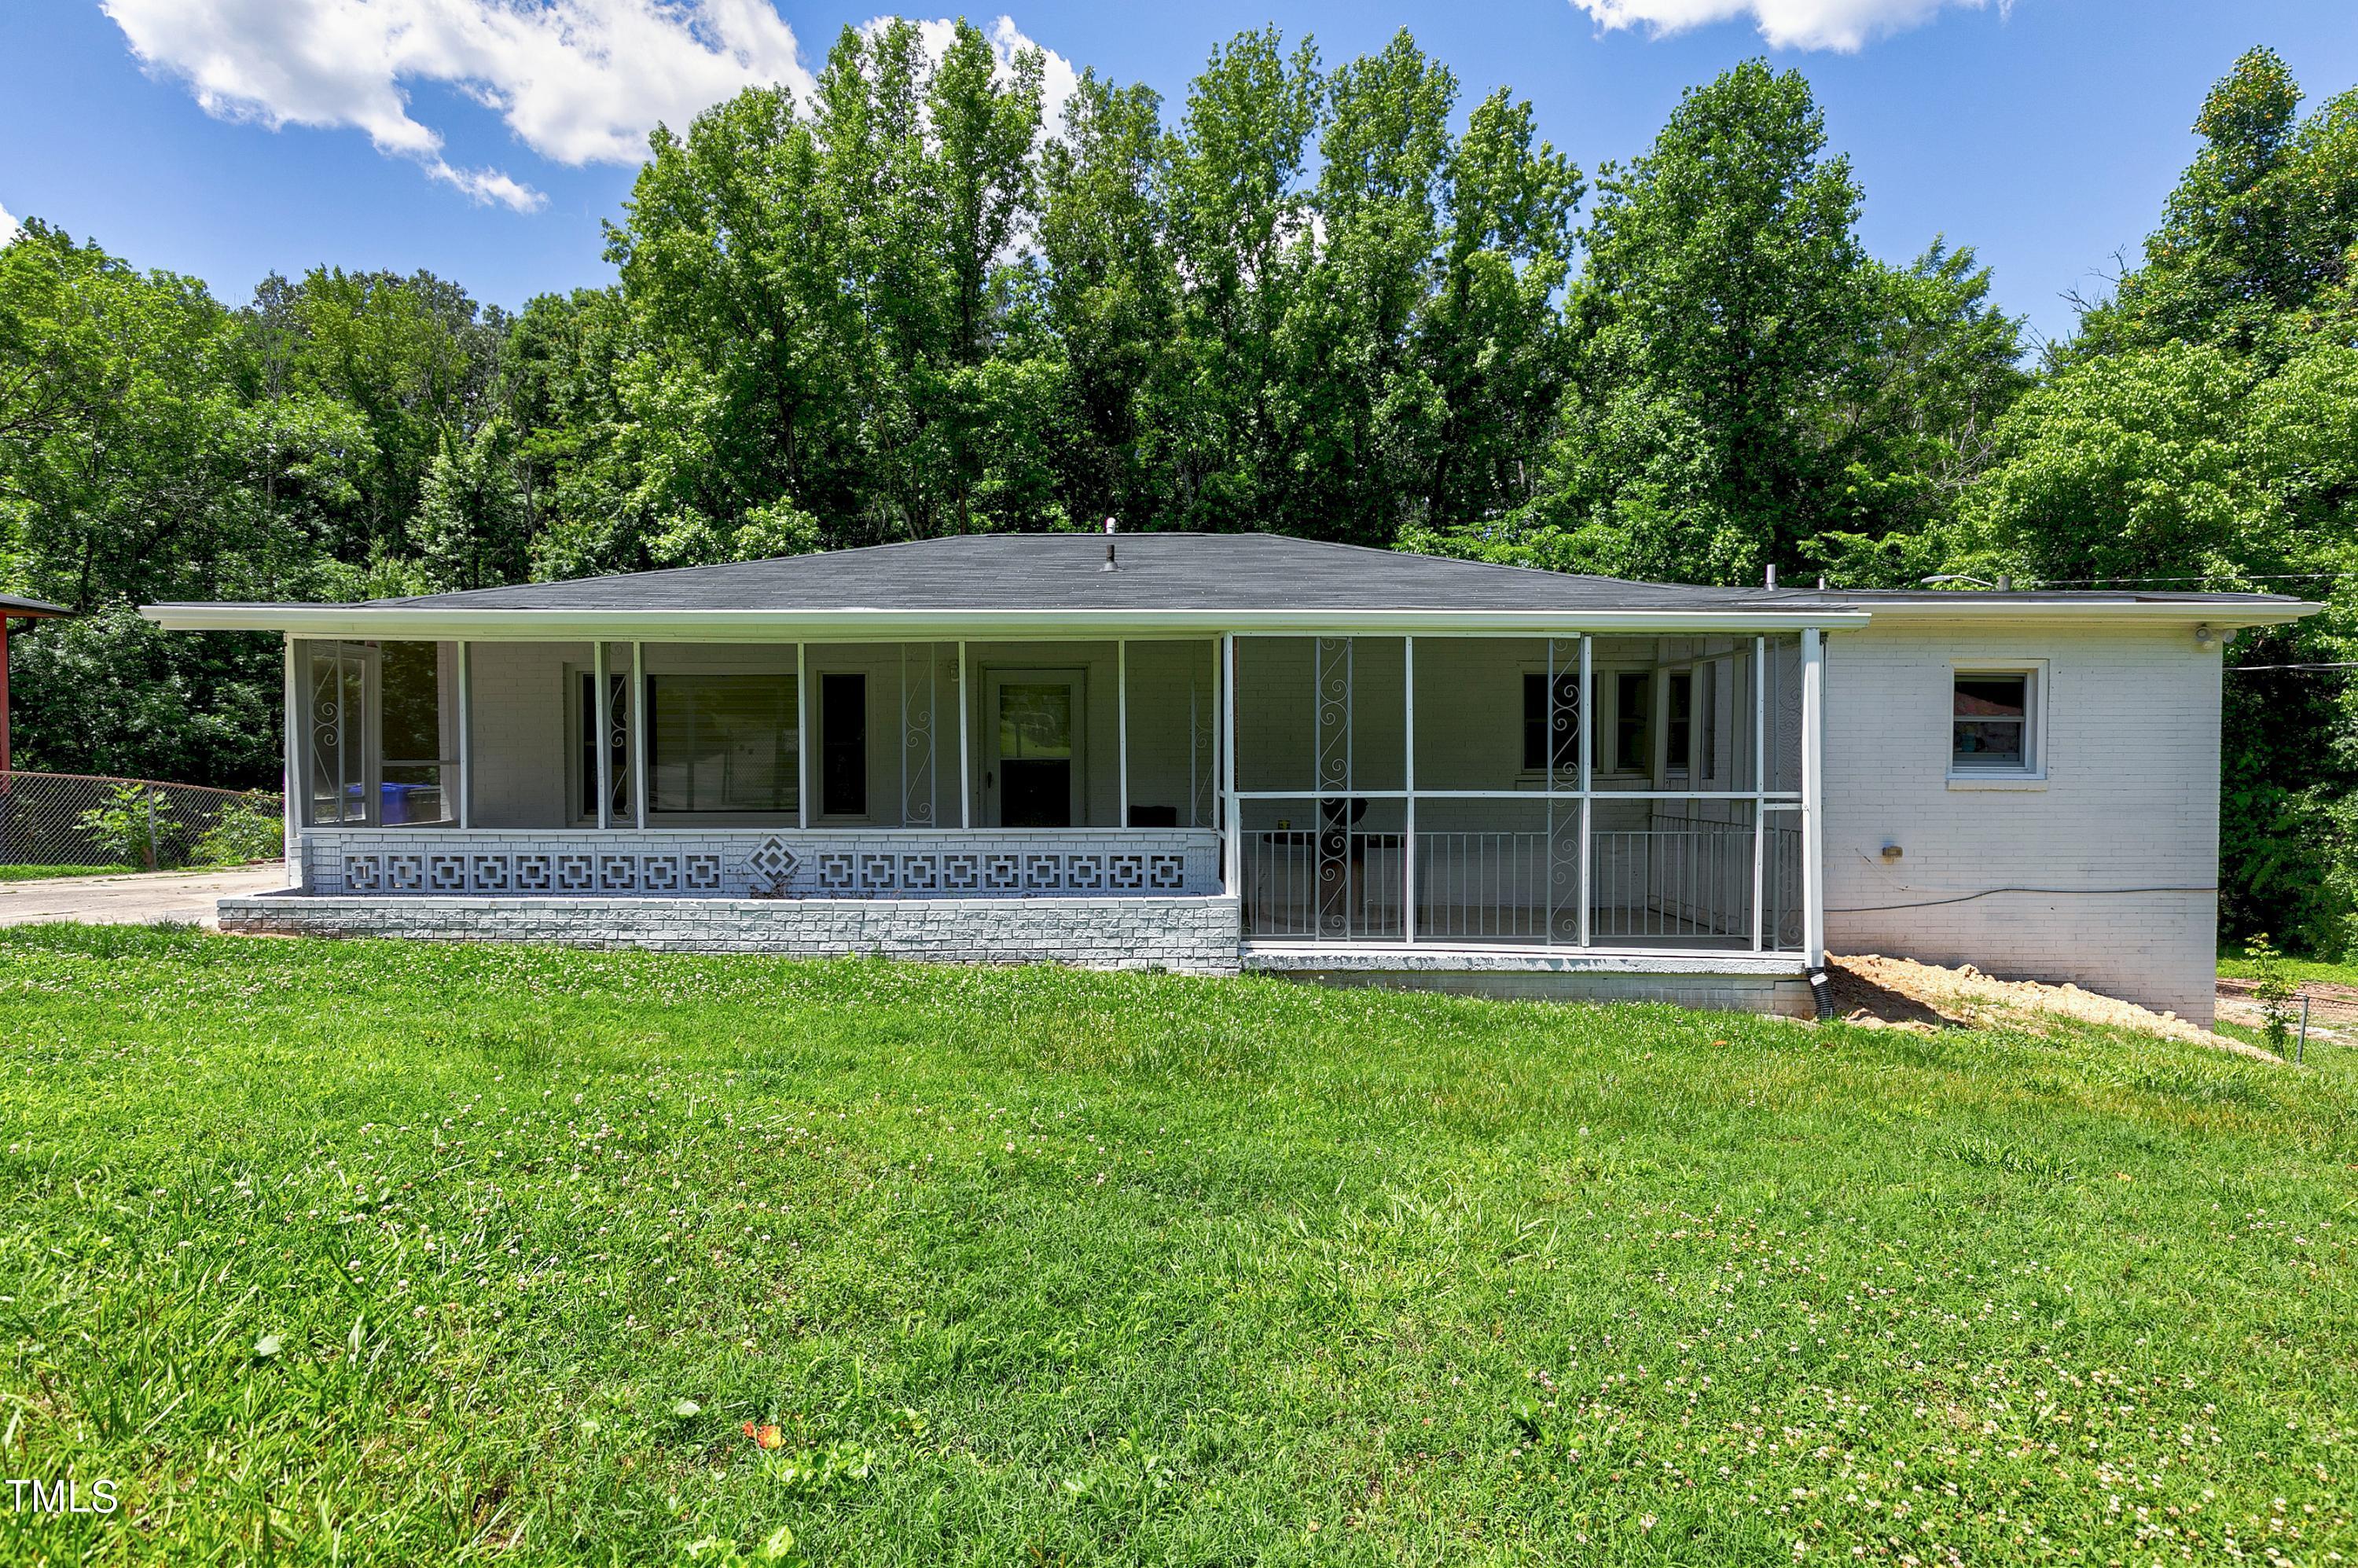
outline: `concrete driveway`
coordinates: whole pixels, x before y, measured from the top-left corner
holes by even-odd
[[[255,866],[197,871],[59,878],[0,883],[0,925],[51,921],[104,924],[192,923],[213,927],[218,898],[274,891],[286,886],[287,871],[283,862],[272,862]]]

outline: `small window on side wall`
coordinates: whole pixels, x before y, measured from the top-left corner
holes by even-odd
[[[1951,773],[1967,776],[2031,775],[2038,770],[2036,718],[2037,685],[2035,672],[2028,670],[1977,671],[1960,669],[1953,674]]]

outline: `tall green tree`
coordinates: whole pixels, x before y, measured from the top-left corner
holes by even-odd
[[[1477,104],[1441,169],[1446,207],[1434,276],[1414,328],[1416,359],[1433,402],[1416,461],[1422,492],[1422,524],[1432,529],[1465,528],[1531,501],[1539,471],[1532,456],[1544,449],[1570,379],[1573,343],[1556,305],[1577,253],[1572,224],[1585,188],[1577,167],[1537,136],[1533,107],[1501,88]]]
[[[1166,405],[1174,522],[1217,531],[1270,525],[1284,476],[1300,458],[1301,412],[1293,405],[1281,334],[1314,254],[1313,204],[1302,181],[1322,109],[1323,85],[1314,48],[1306,40],[1288,54],[1275,28],[1241,34],[1218,50],[1193,82],[1163,172],[1171,251],[1181,278],[1181,364]]]
[[[2267,929],[2314,951],[2339,952],[2358,939],[2358,688],[2337,668],[2358,655],[2358,312],[2352,311],[2351,264],[2358,250],[2358,99],[2347,93],[2301,120],[2299,90],[2278,56],[2264,49],[2246,52],[2208,95],[2194,126],[2204,143],[2169,200],[2138,267],[2083,315],[2081,331],[2052,356],[2052,375],[1994,427],[1996,461],[1971,499],[1961,557],[2062,584],[2220,589],[2288,588],[2324,600],[2324,613],[2237,643],[2223,709],[2221,904],[2229,934]]]
[[[2358,91],[2342,93],[2305,120],[2297,115],[2302,93],[2282,59],[2271,49],[2248,50],[2210,92],[2192,127],[2204,143],[2165,203],[2160,225],[2145,243],[2142,265],[2122,279],[2114,297],[2089,310],[2066,361],[2182,341],[2214,343],[2274,362],[2298,350],[2306,309],[2350,276],[2352,234],[2358,232]]]
[[[1585,234],[1588,263],[1573,306],[1581,340],[1579,387],[1538,514],[1571,532],[1573,551],[1622,574],[1710,581],[1756,580],[1766,565],[1799,566],[1802,542],[1831,523],[1844,460],[1828,414],[1860,400],[1877,298],[1854,228],[1861,195],[1846,157],[1827,152],[1823,118],[1805,79],[1751,60],[1686,93],[1648,154],[1600,176],[1600,197]]]
[[[1176,346],[1180,288],[1177,266],[1166,240],[1169,140],[1161,124],[1161,97],[1144,86],[1118,86],[1086,70],[1064,108],[1065,133],[1042,148],[1038,238],[1044,325],[1061,351],[1063,413],[1055,458],[1067,514],[1085,522],[1113,514],[1139,525],[1163,515],[1172,500],[1166,474],[1175,376],[1184,362]]]

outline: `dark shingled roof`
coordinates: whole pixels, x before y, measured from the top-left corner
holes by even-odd
[[[441,611],[684,612],[864,611],[975,612],[1175,611],[1320,611],[1771,612],[1916,607],[2158,603],[2293,607],[2301,601],[2287,596],[2112,590],[1830,590],[1659,584],[1419,555],[1271,535],[1168,532],[1114,535],[1119,570],[1103,571],[1108,535],[1066,534],[962,535],[754,561],[367,601],[369,607]]]
[[[820,611],[835,610],[1018,611],[1195,610],[1747,611],[1839,603],[1840,597],[1804,592],[1639,583],[1258,534],[1140,533],[1114,535],[1119,570],[1103,571],[1108,535],[1074,534],[966,535],[747,562],[370,601],[372,608],[575,611]]]

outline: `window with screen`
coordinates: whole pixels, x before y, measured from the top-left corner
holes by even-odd
[[[1714,784],[1720,778],[1718,740],[1720,704],[1726,683],[1724,665],[1715,663],[1700,665],[1695,672],[1696,694],[1695,774],[1699,779]]]
[[[1671,772],[1683,773],[1689,772],[1693,733],[1695,675],[1690,671],[1679,671],[1669,675],[1666,705],[1668,767]]]
[[[2030,671],[1959,672],[1953,674],[1951,771],[1965,774],[2030,773],[2036,767],[2033,705],[2036,698],[2034,676]]]
[[[1549,677],[1544,672],[1527,672],[1523,678],[1523,769],[1539,773],[1552,767],[1564,771],[1576,770],[1579,764],[1578,749],[1581,728],[1579,709],[1580,684],[1577,670],[1557,672],[1553,678],[1554,700],[1551,711]]]
[[[832,673],[820,676],[820,811],[827,816],[864,816],[868,809],[868,713],[866,676],[859,673]]]
[[[1615,676],[1615,695],[1613,770],[1621,773],[1651,773],[1653,764],[1651,737],[1651,672],[1625,670]]]
[[[798,810],[799,759],[795,678],[779,675],[662,675],[647,677],[649,806],[656,814],[718,813],[779,814]]]

